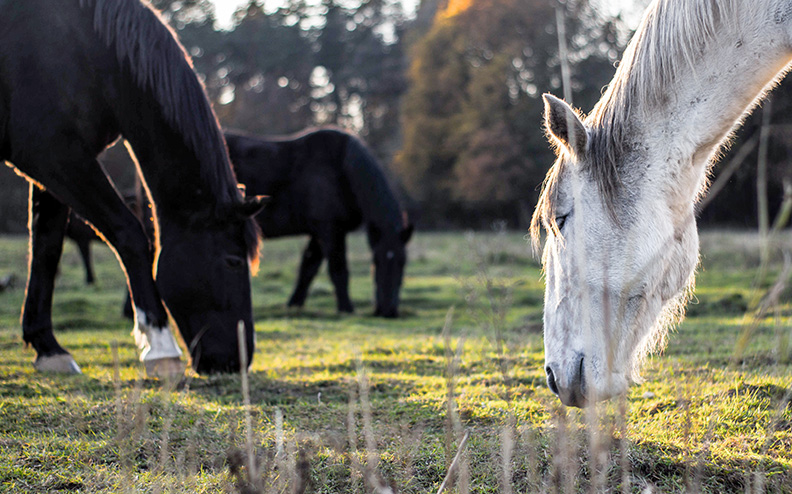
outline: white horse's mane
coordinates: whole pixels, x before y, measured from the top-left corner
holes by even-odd
[[[613,206],[619,194],[620,176],[618,165],[632,146],[630,139],[636,108],[640,107],[642,112],[649,112],[663,105],[671,95],[674,82],[686,72],[695,71],[698,60],[707,44],[725,33],[732,33],[736,43],[742,36],[760,29],[768,9],[776,0],[752,0],[751,8],[745,8],[744,0],[654,0],[647,9],[641,24],[628,45],[614,77],[601,98],[584,122],[589,130],[587,159],[584,165],[592,178],[599,186],[609,206]],[[557,169],[548,173],[534,217],[531,230],[537,247],[541,224],[554,229],[556,184],[561,171]],[[564,160],[559,160],[553,168],[562,167]]]
[[[647,8],[642,22],[624,54],[613,80],[587,120],[588,124],[594,127],[617,124],[624,125],[623,120],[629,119],[632,103],[636,101],[651,105],[662,104],[674,82],[684,71],[695,70],[697,60],[707,44],[726,31],[734,33],[735,42],[739,39],[740,33],[749,33],[759,25],[767,10],[761,5],[771,0],[752,0],[751,9],[740,8],[741,0],[656,0]]]
[[[591,167],[600,184],[605,185],[606,196],[611,196],[618,179],[616,164],[632,144],[628,141],[632,119],[643,117],[634,114],[639,105],[644,113],[662,106],[670,99],[675,82],[686,73],[694,72],[705,47],[719,36],[730,33],[736,44],[741,36],[758,29],[768,10],[759,4],[766,4],[774,0],[752,0],[751,8],[739,7],[744,0],[656,0],[647,8],[642,22],[624,54],[614,78],[585,122],[591,130]]]

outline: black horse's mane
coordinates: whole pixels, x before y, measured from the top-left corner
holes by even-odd
[[[108,47],[114,48],[119,62],[127,66],[139,87],[151,91],[161,108],[165,118],[183,138],[186,146],[193,152],[200,167],[200,177],[207,191],[217,199],[216,212],[222,211],[219,207],[240,202],[239,194],[220,126],[202,86],[193,70],[191,61],[175,34],[153,9],[137,0],[79,0],[82,9],[93,9],[93,28]],[[259,237],[257,223],[250,217],[245,223],[244,234],[248,257],[256,267],[258,260]]]
[[[236,181],[231,170],[230,163],[218,122],[202,86],[192,69],[191,60],[178,41],[176,35],[160,18],[156,11],[137,0],[80,0],[80,6],[84,9],[93,9],[93,28],[106,45],[115,49],[117,60],[128,67],[138,86],[152,92],[162,111],[165,118],[183,138],[186,146],[195,153],[196,158],[201,165],[201,178],[213,196],[217,197],[220,204],[228,204],[237,200]]]

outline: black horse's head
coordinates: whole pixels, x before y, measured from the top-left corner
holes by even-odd
[[[371,224],[368,227],[368,241],[373,252],[375,291],[375,315],[388,318],[398,317],[399,295],[406,263],[406,245],[413,233],[413,226],[410,224],[397,231],[384,231]]]
[[[254,198],[240,202],[223,211],[206,216],[190,218],[186,221],[160,220],[160,245],[155,265],[157,286],[168,310],[175,321],[191,353],[193,367],[198,373],[237,372],[240,368],[237,328],[239,321],[244,322],[248,365],[251,361],[254,349],[254,330],[252,318],[250,286],[251,269],[255,269],[258,250],[258,229],[251,216],[261,209],[261,200]]]

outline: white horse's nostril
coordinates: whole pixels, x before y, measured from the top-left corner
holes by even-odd
[[[556,394],[563,403],[568,406],[579,407],[583,407],[587,405],[585,374],[585,357],[579,353],[567,368],[568,372],[563,374],[559,374],[564,370],[552,363],[547,365],[545,369],[547,377],[548,386],[553,393]]]
[[[586,380],[584,364],[584,356],[581,356],[579,366],[578,373],[580,394],[585,402],[586,396]]]
[[[555,378],[555,374],[551,366],[549,364],[545,369],[547,378],[547,382],[548,386],[553,393],[557,395],[559,394],[558,387]]]

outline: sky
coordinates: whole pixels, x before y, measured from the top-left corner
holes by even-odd
[[[213,0],[216,10],[217,18],[221,26],[227,26],[234,11],[241,5],[248,3],[248,0]],[[645,5],[648,0],[596,0],[608,13],[616,13],[620,11],[631,12],[635,11],[634,4]],[[420,0],[401,0],[406,12],[415,12],[415,11]],[[637,25],[639,18],[637,12],[626,16],[627,23]],[[274,9],[282,1],[278,0],[266,0],[265,4]]]
[[[222,26],[227,26],[232,15],[237,8],[242,5],[247,4],[250,0],[212,0],[215,5],[217,19],[219,24]],[[413,12],[415,11],[420,0],[401,0],[406,12]],[[279,0],[265,0],[265,5],[270,9],[274,10],[280,4],[285,3]]]
[[[247,0],[214,0],[217,17],[224,20],[229,19],[231,15],[236,9],[238,7],[247,2]]]

